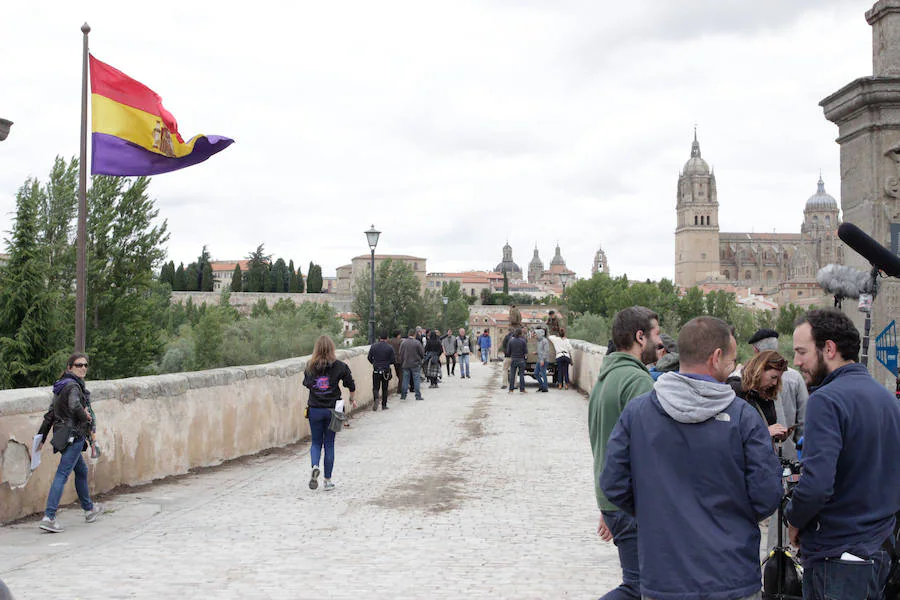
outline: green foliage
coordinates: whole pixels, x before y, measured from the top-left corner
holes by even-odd
[[[610,337],[610,319],[603,316],[590,313],[579,315],[570,326],[566,334],[569,338],[582,340],[602,346],[606,346]]]
[[[506,270],[503,270],[502,275],[503,273],[503,282],[502,293],[505,295],[509,295],[509,285],[508,278]]]
[[[184,268],[183,263],[180,263],[175,273],[174,278],[173,291],[187,291],[187,282]]]
[[[806,313],[807,309],[791,303],[780,308],[775,324],[776,331],[783,335],[793,335],[794,323],[797,319]]]
[[[214,281],[212,269],[210,263],[206,262],[202,268],[201,283],[200,287],[201,291],[205,292],[209,292],[214,291]]]
[[[61,357],[67,355],[62,337],[63,325],[56,294],[48,288],[50,269],[47,260],[48,248],[41,245],[40,208],[44,194],[37,180],[30,179],[18,190],[16,220],[8,243],[9,263],[0,270],[0,362],[4,366],[0,371],[0,387],[4,388],[37,386],[52,382]]]
[[[420,282],[410,267],[402,261],[386,259],[376,268],[375,289],[375,332],[385,331],[389,333],[398,329],[404,332],[417,324],[426,316],[425,299],[419,294]],[[360,317],[361,325],[367,330],[370,304],[370,278],[361,278],[357,282],[352,305],[353,311]],[[431,319],[440,314],[434,306],[434,300],[432,297]],[[434,320],[432,326],[439,324],[439,320]]]
[[[243,278],[241,270],[240,264],[236,264],[233,271],[231,283],[230,287],[230,291],[235,292],[243,292]]]
[[[170,261],[163,265],[160,272],[159,281],[160,283],[168,285],[170,289],[174,290],[175,272],[174,261]]]
[[[251,252],[247,257],[249,261],[247,277],[244,287],[244,291],[251,292],[263,292],[267,283],[268,267],[271,259],[271,255],[265,255],[264,244],[260,244],[255,251]]]
[[[251,317],[258,318],[266,316],[270,314],[270,310],[266,301],[265,298],[260,298],[254,305],[251,310]]]
[[[322,271],[321,266],[311,262],[310,263],[307,276],[306,285],[307,293],[321,293],[323,284]]]

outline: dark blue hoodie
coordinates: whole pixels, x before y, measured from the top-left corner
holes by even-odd
[[[789,522],[800,529],[802,556],[806,564],[830,557],[839,557],[844,551],[866,559],[877,550],[892,531],[895,513],[900,509],[900,406],[894,396],[875,380],[863,365],[852,363],[834,370],[810,396],[807,407],[801,477],[785,513]]]

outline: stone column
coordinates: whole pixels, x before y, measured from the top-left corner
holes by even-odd
[[[879,0],[866,14],[867,21],[873,28],[873,76],[859,78],[821,101],[825,117],[839,127],[841,178],[841,204],[843,221],[855,224],[884,246],[890,248],[890,223],[900,221],[900,0]],[[895,378],[875,359],[875,338],[893,318],[900,317],[900,281],[888,278],[880,280],[879,294],[874,305],[869,352],[869,370],[892,391],[895,386]],[[844,249],[844,264],[868,271],[868,262],[849,248]],[[854,320],[862,336],[864,319],[853,301],[845,301],[844,309]]]

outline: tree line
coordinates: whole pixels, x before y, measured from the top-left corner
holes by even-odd
[[[228,289],[232,292],[317,293],[322,293],[323,282],[321,266],[310,261],[305,280],[300,268],[295,268],[293,259],[286,263],[282,257],[272,262],[272,256],[265,253],[264,244],[260,245],[246,256],[248,268],[246,274],[242,271],[240,261],[235,264]],[[169,285],[172,291],[214,291],[215,285],[210,254],[204,245],[197,260],[185,266],[183,262],[176,268],[173,260],[162,265],[159,276],[159,281]]]
[[[176,278],[198,289],[212,289],[210,258],[205,246],[196,261],[179,272],[172,262],[164,263],[168,227],[148,193],[150,178],[92,176],[87,193],[86,351],[90,358],[90,379],[112,379],[191,369],[266,362],[310,353],[316,336],[325,333],[341,341],[340,322],[331,306],[289,302],[275,307],[258,306],[250,317],[242,317],[226,303],[213,306],[172,305],[170,299]],[[4,246],[9,258],[0,273],[0,389],[49,385],[60,375],[73,348],[76,277],[75,235],[77,214],[78,160],[57,157],[45,181],[30,176],[16,192],[16,214]],[[253,286],[267,286],[273,280],[291,286],[290,266],[271,261],[261,244],[248,258],[257,260],[257,270],[249,269],[245,279]],[[321,268],[311,263],[306,282],[307,291],[321,290]]]

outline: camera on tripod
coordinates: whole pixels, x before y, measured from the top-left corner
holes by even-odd
[[[785,493],[785,498],[789,497],[793,489],[799,481],[802,467],[800,461],[796,459],[788,458],[781,456],[780,460],[782,467],[782,478],[784,483]]]
[[[802,568],[783,536],[784,524],[784,508],[800,478],[802,466],[799,460],[782,456],[782,445],[778,443],[778,455],[782,468],[782,477],[784,489],[784,495],[778,507],[777,513],[770,522],[770,527],[778,527],[777,543],[763,563],[763,588],[762,599],[767,600],[802,600]],[[796,444],[798,452],[802,450],[802,438]]]

